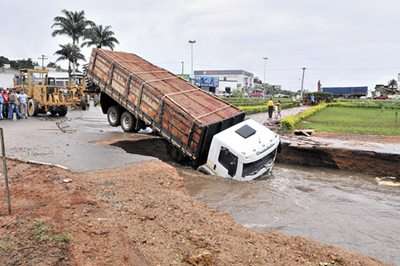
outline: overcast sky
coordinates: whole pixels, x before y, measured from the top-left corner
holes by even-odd
[[[307,66],[305,82],[306,88],[315,90],[318,79],[325,86],[348,85],[367,85],[371,87],[376,83],[382,83],[396,77],[400,71],[399,50],[400,2],[395,0],[338,0],[334,1],[318,0],[176,0],[106,0],[70,0],[66,1],[42,0],[38,1],[0,0],[1,17],[0,32],[0,54],[13,59],[30,57],[35,59],[43,53],[54,60],[54,52],[60,43],[67,43],[69,39],[60,37],[52,38],[50,28],[54,16],[59,15],[62,9],[75,10],[85,10],[87,17],[97,23],[112,26],[121,44],[116,49],[136,53],[153,62],[174,72],[180,72],[180,61],[186,61],[186,73],[190,71],[190,50],[187,40],[192,39],[198,40],[195,46],[195,69],[245,69],[263,78],[263,57],[268,57],[267,70],[267,82],[282,85],[287,89],[296,90],[300,88],[301,67]],[[91,51],[87,49],[83,51],[88,58]]]

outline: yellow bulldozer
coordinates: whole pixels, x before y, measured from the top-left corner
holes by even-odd
[[[49,113],[53,116],[59,116],[61,117],[66,115],[69,107],[79,107],[85,110],[88,106],[88,100],[85,91],[85,81],[83,76],[71,76],[67,81],[58,79],[55,77],[50,77],[49,72],[45,67],[40,69],[21,69],[18,74],[14,77],[14,88],[18,91],[24,91],[28,96],[28,116],[35,116],[40,113],[44,114]]]

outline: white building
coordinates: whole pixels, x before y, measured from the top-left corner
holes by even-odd
[[[0,88],[12,88],[13,86],[13,79],[15,75],[15,74],[19,73],[17,71],[7,68],[0,68]]]
[[[218,95],[230,94],[238,90],[243,92],[248,89],[253,87],[254,78],[254,74],[243,70],[198,70],[194,72],[196,78],[205,77],[211,77],[215,78],[219,80],[219,84],[217,88],[215,88],[215,93]]]

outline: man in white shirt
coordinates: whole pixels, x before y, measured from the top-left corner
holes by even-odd
[[[27,105],[28,97],[26,93],[22,90],[19,95],[18,98],[20,105],[20,110],[21,118],[23,118],[27,119],[28,115],[27,114]]]

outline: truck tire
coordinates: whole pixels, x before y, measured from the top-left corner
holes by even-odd
[[[115,127],[119,126],[120,125],[121,117],[121,111],[119,107],[115,105],[110,107],[109,107],[107,111],[107,118],[110,125],[110,126]]]
[[[28,116],[32,117],[37,115],[38,111],[38,106],[35,100],[31,99],[28,102]]]
[[[135,132],[135,128],[136,120],[134,116],[130,113],[126,111],[122,113],[120,121],[121,123],[121,128],[122,128],[124,132]]]

